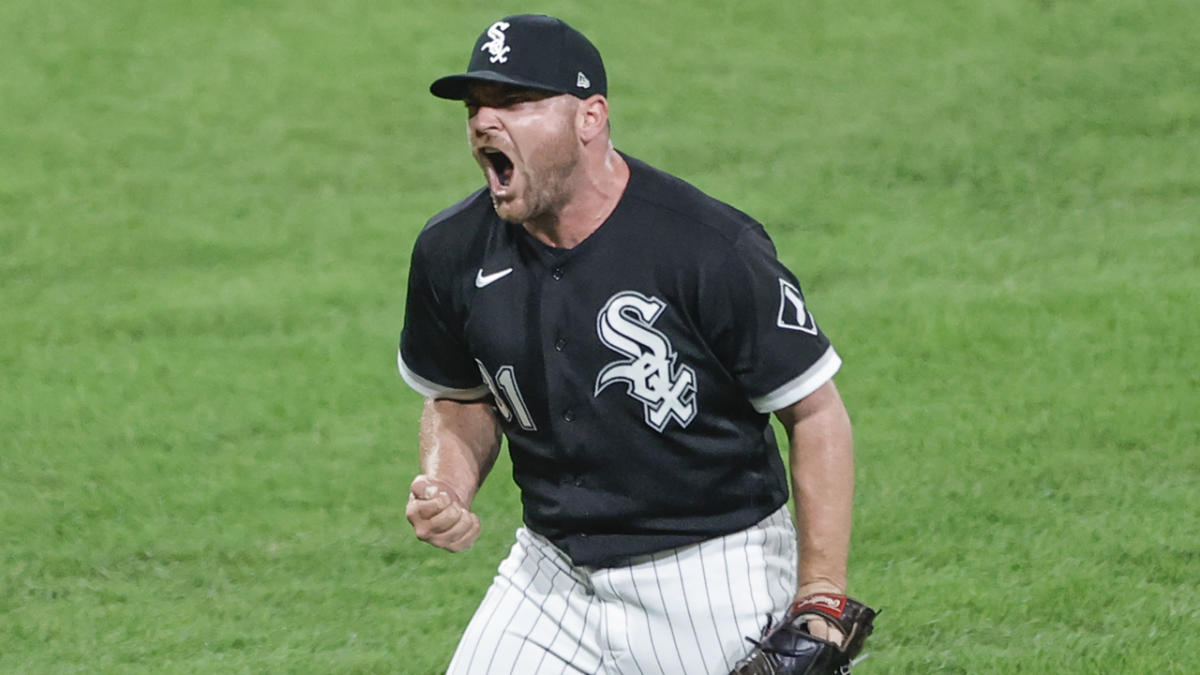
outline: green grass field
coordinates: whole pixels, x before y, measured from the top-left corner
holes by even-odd
[[[476,502],[485,530],[474,550],[453,557],[416,542],[402,512],[415,468],[418,400],[394,371],[410,245],[426,218],[482,183],[464,145],[462,107],[427,95],[429,80],[462,67],[475,35],[504,12],[557,13],[589,34],[607,57],[616,145],[750,212],[766,224],[847,364],[837,379],[855,421],[859,465],[851,592],[884,610],[860,673],[1200,673],[1200,64],[1196,51],[1200,4],[1180,0],[794,3],[539,2],[497,9],[489,2],[409,3],[211,0],[155,3],[9,0],[0,6],[0,673],[440,673],[520,520],[504,458]]]

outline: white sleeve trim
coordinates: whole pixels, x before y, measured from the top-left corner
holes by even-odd
[[[802,374],[773,391],[764,396],[750,399],[751,404],[758,413],[770,413],[786,407],[808,396],[832,378],[842,365],[842,361],[831,345],[820,358]]]
[[[485,383],[469,389],[459,389],[447,387],[431,381],[415,374],[404,362],[401,354],[398,350],[397,359],[398,369],[403,380],[414,390],[427,398],[441,398],[465,401],[479,400],[488,394],[488,389]]]

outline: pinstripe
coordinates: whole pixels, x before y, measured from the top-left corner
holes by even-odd
[[[779,517],[779,511],[770,515],[770,526],[767,531],[770,542],[770,549],[763,545],[763,557],[770,551],[774,555],[787,559],[784,555],[784,529]],[[774,580],[779,586],[781,592],[787,595],[787,577],[775,577]],[[773,592],[768,589],[769,595],[776,596]],[[766,557],[762,562],[766,565]]]
[[[548,541],[531,532],[529,537],[539,558],[538,566],[541,571],[543,563],[555,571],[550,578],[551,587],[543,599],[534,623],[529,629],[517,658],[513,663],[514,670],[520,662],[520,655],[526,644],[533,644],[543,650],[535,672],[540,672],[546,656],[550,654],[564,661],[565,665],[578,672],[585,672],[582,668],[575,666],[573,662],[586,636],[587,615],[594,600],[594,596],[589,596],[588,607],[585,611],[583,628],[577,631],[576,650],[570,659],[563,658],[554,647],[555,643],[565,627],[565,620],[583,587],[590,585],[585,575],[577,568],[567,562],[563,555]],[[533,639],[537,633],[537,627],[543,617],[551,621],[555,627],[553,635],[542,644]],[[547,601],[560,597],[564,603],[563,609],[557,620],[551,619],[547,611]]]
[[[570,596],[578,582],[573,579],[569,579],[573,582],[573,587],[568,589],[564,596],[567,600],[564,602],[562,612],[555,623],[556,628],[543,650],[542,656],[538,663],[537,671],[540,671],[541,667],[544,662],[546,656],[553,648],[555,642],[563,629],[563,621],[569,611],[571,605]],[[531,627],[530,634],[532,635],[534,631]],[[555,573],[555,578],[557,577],[559,573]],[[553,594],[548,594],[549,598]],[[542,614],[546,614],[543,609]],[[552,589],[553,587],[553,578],[552,580]]]
[[[688,591],[687,576],[684,571],[679,557],[678,550],[672,552],[678,573],[677,577],[680,581],[680,590],[691,629],[691,635],[696,644],[697,650],[706,673],[710,671],[708,661],[704,653],[704,648],[700,641],[700,637],[691,607],[690,595]],[[707,602],[710,609],[708,613],[711,618],[711,602]],[[699,552],[699,547],[697,547],[697,555]],[[705,592],[707,599],[707,586]]]
[[[591,595],[587,607],[584,611],[583,625],[579,631],[575,649],[565,661],[563,670],[561,672],[565,674],[568,669],[572,668],[580,649],[583,643],[584,637],[587,633],[587,627],[592,609],[596,602],[596,595]],[[602,658],[598,663],[598,668],[602,666]],[[579,667],[575,669],[583,672]]]
[[[521,530],[516,548],[520,558],[511,558],[502,563],[497,583],[493,585],[477,613],[477,620],[473,620],[464,635],[460,645],[472,644],[472,651],[464,671],[460,660],[452,660],[452,673],[509,672],[517,666],[527,644],[532,644],[543,649],[542,658],[553,644],[540,645],[535,638],[535,632],[543,617],[555,624],[560,632],[569,607],[574,584],[578,582],[570,569],[548,554],[539,539]],[[546,613],[547,603],[554,598],[564,598],[568,604],[556,622]],[[477,659],[490,650],[491,656],[485,671],[476,671]],[[540,579],[548,577],[550,588],[543,594],[533,590]],[[498,669],[498,659],[506,659],[511,652],[512,660],[508,671]],[[521,637],[521,630],[512,630],[514,626],[529,618],[533,621]],[[501,625],[498,619],[507,614],[509,619]],[[520,640],[513,654],[513,640]],[[502,584],[504,590],[496,592]],[[524,575],[524,583],[518,583]],[[580,645],[584,638],[580,633]]]
[[[642,611],[641,613],[646,620],[647,628],[647,633],[655,659],[661,673],[667,673],[662,664],[654,637],[653,627],[650,625],[648,612]],[[628,567],[633,588],[638,601],[637,606],[643,608],[647,607],[641,596],[636,579],[633,572],[633,566],[631,563]],[[634,656],[636,662],[636,653],[632,648],[631,643],[631,652]],[[630,634],[627,629],[627,636]]]
[[[687,669],[687,664],[680,649],[676,632],[671,617],[670,607],[667,603],[663,592],[663,588],[658,571],[657,558],[651,558],[651,567],[654,573],[658,593],[663,606],[663,616],[666,620],[676,652],[676,655],[685,673]]]
[[[601,653],[601,657],[600,661],[603,670],[605,658],[604,654],[611,651],[613,637],[611,627],[610,616],[612,612],[621,607],[621,605],[617,600],[617,596],[612,581],[611,575],[605,577],[609,583],[610,592],[612,593],[612,601],[605,603],[602,599],[600,608],[601,620],[599,646]],[[599,594],[599,587],[596,592]]]
[[[752,563],[750,558],[751,538],[754,527],[743,532],[746,540],[742,548],[745,557],[747,578],[746,581],[749,591],[750,598],[757,616],[761,616],[763,613],[760,608],[760,605],[757,599],[757,595],[754,591],[755,586]]]
[[[777,539],[777,530],[773,525],[775,513],[757,528],[761,531],[763,540],[761,546],[757,548],[756,552],[761,560],[764,575],[762,579],[762,589],[766,593],[772,615],[776,611],[778,603],[771,583],[772,579],[769,573],[771,567],[768,555],[772,553]]]
[[[512,659],[512,670],[515,674],[517,663],[521,663],[521,653],[526,649],[526,645],[533,644],[541,647],[541,656],[538,660],[538,668],[534,668],[534,673],[541,669],[541,664],[546,661],[546,655],[554,645],[554,640],[563,629],[563,618],[570,607],[570,591],[563,593],[563,614],[558,617],[558,621],[553,624],[557,626],[552,636],[543,646],[533,640],[534,635],[538,634],[538,624],[543,619],[550,619],[546,613],[546,603],[556,595],[559,575],[564,572],[556,567],[550,577],[550,591],[543,597],[538,605],[538,614],[534,615],[533,625],[526,632],[517,653],[516,658]]]
[[[796,594],[798,579],[798,571],[797,567],[798,559],[798,543],[794,521],[786,504],[781,512],[782,521],[780,528],[786,534],[781,536],[782,555],[787,562],[787,576],[780,580],[785,586],[784,591],[789,604]]]
[[[553,620],[555,628],[554,634],[543,645],[534,640],[537,625],[542,617],[549,619],[545,602],[539,609],[539,619],[530,629],[526,642],[532,643],[542,649],[542,655],[534,672],[542,672],[546,656],[550,655],[563,662],[564,672],[571,671],[579,673],[587,672],[582,666],[575,663],[588,635],[587,629],[593,609],[598,604],[594,589],[587,591],[592,585],[585,568],[576,567],[550,542],[532,532],[529,537],[539,558],[539,567],[544,564],[555,570],[551,580],[551,588],[547,595],[547,600],[558,597],[564,600],[564,607],[557,620]],[[573,632],[576,638],[575,648],[569,657],[562,656],[566,649],[555,649],[555,643],[565,632],[569,634]],[[582,625],[568,626],[568,617],[581,598],[581,594],[586,595],[587,603],[582,612]],[[597,651],[597,669],[602,665],[602,655]],[[519,660],[514,662],[514,669],[520,665]],[[599,651],[600,645],[595,643],[594,648]]]
[[[628,652],[631,657],[636,654],[631,640],[629,626],[629,613],[627,610],[627,604],[622,599],[615,585],[615,574],[608,575],[609,585],[614,597],[613,610],[621,612],[623,631]],[[632,661],[635,667],[637,667],[639,675],[645,675],[637,659],[633,657]],[[639,607],[643,607],[639,597]],[[637,588],[635,584],[634,589],[636,594]],[[649,625],[647,622],[647,627],[649,630]],[[661,662],[659,666],[661,670]]]
[[[562,554],[547,540],[534,533],[530,532],[529,537],[532,550],[537,553],[540,559],[548,563],[560,571],[573,577],[577,575],[570,562],[562,558]],[[553,554],[547,553],[546,548],[549,548]]]
[[[508,575],[501,573],[500,577],[506,582],[505,588],[493,605],[487,619],[476,627],[474,620],[469,624],[467,632],[460,644],[473,644],[470,660],[469,658],[466,672],[471,672],[482,641],[480,635],[495,635],[498,644],[499,634],[485,629],[490,626],[496,612],[504,602],[510,590],[517,588]],[[524,567],[525,563],[529,556],[529,551],[522,546],[522,556],[516,563],[514,573]],[[470,642],[466,642],[466,635],[472,632],[471,628],[475,628],[475,638]],[[456,659],[452,659],[452,664],[456,662]],[[488,598],[485,596],[485,605]]]
[[[521,642],[512,661],[512,666],[516,665],[527,642],[543,613],[542,611],[546,600],[551,594],[547,594],[538,605],[536,612],[533,617],[533,622],[524,633],[525,638]],[[541,563],[545,558],[543,554],[535,565],[535,570],[528,583],[522,591],[525,602],[519,604],[516,610],[525,610],[527,606],[534,604],[528,591],[538,576],[543,574]],[[518,611],[514,611],[502,630],[501,635],[506,634],[517,619]],[[499,654],[499,648],[493,653],[486,672],[497,672],[492,669]],[[561,571],[556,569],[555,573],[550,579],[551,590],[554,586],[554,580]],[[511,666],[508,672],[512,672]]]
[[[573,668],[582,673],[583,668],[574,668],[575,659],[582,648],[584,639],[587,635],[588,619],[596,602],[595,590],[592,581],[577,568],[564,565],[563,559],[552,543],[539,540],[538,553],[544,560],[564,574],[571,584],[564,596],[569,599],[563,606],[563,614],[558,617],[557,628],[546,646],[546,652],[551,651],[554,643],[562,633],[566,617],[570,612],[572,602],[570,598],[573,592],[582,587],[589,587],[587,608],[583,609],[583,624],[576,633],[575,650],[567,660],[564,668]],[[542,661],[545,661],[546,654],[542,652]],[[542,666],[539,661],[539,671]]]
[[[783,596],[788,599],[784,601],[789,603],[795,592],[796,556],[796,540],[794,534],[795,530],[792,519],[785,509],[789,508],[785,505],[782,510],[777,512],[775,520],[780,521],[776,523],[777,541],[777,553],[785,562],[790,573],[774,577],[780,585]]]
[[[794,594],[796,550],[795,529],[785,506],[751,528],[697,544],[634,559],[621,567],[597,569],[576,566],[549,541],[524,528],[518,532],[517,543],[467,628],[449,673],[534,673],[646,675],[721,671],[741,656],[742,637],[756,635],[764,614],[779,614]],[[763,593],[771,606],[764,612]],[[667,652],[673,647],[676,659],[672,661]],[[668,671],[665,662],[679,664]]]
[[[725,572],[724,579],[726,588],[729,595],[729,604],[738,633],[743,634],[747,631],[741,627],[740,618],[740,614],[737,610],[739,605],[734,599],[732,587],[732,576],[730,572],[730,556],[728,550],[728,537],[722,537],[722,561]]]
[[[705,563],[706,554],[704,549],[706,545],[711,545],[711,540],[702,543],[699,548],[699,562],[707,599],[708,597],[709,610],[708,614],[721,651],[724,662],[729,663],[730,661],[725,645],[725,641],[722,635],[716,619],[716,610],[712,598],[713,596]],[[733,609],[732,603],[730,608]],[[736,618],[736,611],[734,615]]]

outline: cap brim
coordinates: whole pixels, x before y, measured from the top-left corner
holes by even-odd
[[[514,78],[492,71],[470,71],[466,73],[447,76],[434,81],[430,86],[430,92],[435,96],[446,99],[455,100],[464,100],[469,84],[473,82],[488,82],[505,84],[555,93],[569,93],[546,87],[544,84],[518,78]]]

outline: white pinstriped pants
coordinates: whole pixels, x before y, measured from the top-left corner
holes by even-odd
[[[768,614],[780,617],[793,598],[796,587],[796,533],[787,505],[746,530],[696,544],[636,558],[621,566],[599,569],[572,565],[566,555],[542,537],[523,527],[516,532],[516,541],[465,632],[447,671],[449,675],[528,675],[586,673],[658,675],[727,674],[734,663],[751,649],[744,637],[757,637]]]

